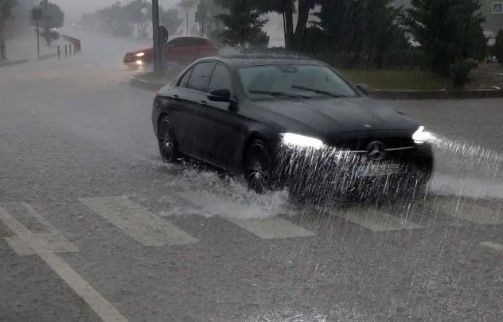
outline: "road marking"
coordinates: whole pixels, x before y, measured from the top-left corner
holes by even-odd
[[[13,237],[8,238],[4,238],[8,245],[20,256],[28,256],[35,255],[38,253],[29,245],[34,244],[39,244],[39,251],[46,253],[54,253],[75,252],[79,252],[78,248],[63,237],[59,235],[55,235],[51,233],[31,233],[27,238]]]
[[[28,245],[30,249],[34,251],[58,276],[72,288],[74,292],[84,300],[96,313],[104,322],[112,322],[127,321],[127,319],[109,302],[95,290],[59,256],[49,251],[45,247],[46,245],[39,243],[39,239],[33,238],[33,233],[0,206],[0,219],[16,236],[20,240]]]
[[[310,237],[316,234],[287,220],[280,218],[272,214],[277,213],[278,209],[268,209],[266,206],[263,211],[258,207],[252,203],[248,205],[234,200],[230,200],[224,196],[216,194],[202,194],[191,191],[183,194],[175,193],[177,198],[192,206],[190,208],[198,209],[201,214],[207,217],[217,216],[232,223],[262,239],[275,239],[305,237]],[[203,208],[207,213],[202,213]]]
[[[479,245],[489,248],[491,248],[498,251],[503,251],[503,245],[491,242],[483,242]]]
[[[36,255],[36,251],[31,248],[30,244],[34,243],[40,246],[38,248],[46,253],[78,252],[78,248],[70,242],[53,226],[42,216],[37,212],[28,204],[24,202],[19,203],[28,213],[28,215],[36,219],[50,233],[34,233],[28,230],[28,234],[22,238],[18,237],[14,237],[4,238],[8,245],[20,256],[27,256]],[[21,209],[21,207],[16,207],[18,203],[3,203],[4,207],[15,207],[12,209]],[[16,222],[11,222],[11,225],[16,225]],[[23,215],[20,212],[19,215]]]
[[[227,217],[220,217],[235,224],[236,225],[261,238],[266,239],[294,238],[301,237],[310,237],[316,235],[310,231],[281,218],[248,219],[244,219]]]
[[[435,210],[439,210],[456,218],[464,220],[481,225],[494,225],[503,224],[503,214],[502,209],[497,210],[488,208],[472,203],[458,200],[456,201],[448,201],[442,200],[437,202],[433,205],[429,207]]]
[[[372,209],[371,211],[366,210],[362,211],[350,210],[352,211],[337,211],[335,214],[353,223],[361,226],[375,232],[383,232],[401,230],[407,230],[422,229],[422,226],[409,221],[404,218],[400,218],[395,216]]]
[[[160,247],[166,245],[179,245],[196,243],[199,241],[164,219],[152,213],[145,208],[125,198],[119,197],[104,197],[102,198],[83,198],[79,200],[89,208],[120,229],[138,242],[145,246],[149,246]]]

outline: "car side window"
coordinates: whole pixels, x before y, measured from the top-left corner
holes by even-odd
[[[193,69],[191,68],[186,72],[180,80],[178,84],[178,86],[186,88],[187,86],[188,88],[188,83]]]
[[[217,89],[227,89],[232,92],[232,84],[230,74],[228,70],[223,64],[219,63],[218,62],[211,77],[211,78],[209,86],[208,91],[216,90]]]
[[[205,92],[207,91],[210,79],[210,77],[214,64],[213,62],[204,62],[200,63],[193,67],[193,70],[190,77],[187,88]]]

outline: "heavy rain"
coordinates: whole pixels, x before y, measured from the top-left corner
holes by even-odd
[[[503,321],[503,9],[503,2],[488,0],[129,0],[0,0],[0,321]]]

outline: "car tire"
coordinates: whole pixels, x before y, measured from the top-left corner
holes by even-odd
[[[176,163],[179,157],[179,154],[176,141],[172,130],[170,121],[167,117],[163,117],[159,122],[159,128],[158,132],[159,142],[159,149],[162,160],[166,163]]]
[[[256,139],[251,142],[247,147],[243,164],[243,172],[249,189],[261,194],[268,190],[271,190],[271,167],[272,169],[271,155],[266,145],[262,140]]]

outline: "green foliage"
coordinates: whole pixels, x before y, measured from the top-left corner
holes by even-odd
[[[367,67],[374,66],[379,68],[383,66],[386,55],[391,52],[407,51],[410,47],[402,29],[399,24],[402,14],[402,9],[391,7],[393,0],[342,0],[338,1],[322,0],[321,9],[316,15],[319,21],[314,26],[325,36],[326,40],[317,41],[318,46],[312,47],[313,51],[325,50],[343,53],[352,53],[355,66],[365,59]],[[313,33],[317,38],[321,38],[319,33]]]
[[[168,9],[164,9],[160,10],[159,16],[160,24],[165,27],[168,31],[170,35],[172,35],[176,33],[183,22],[183,18],[180,16],[179,11],[175,8],[170,8]]]
[[[472,61],[468,60],[460,60],[450,65],[450,76],[453,82],[454,87],[458,88],[462,88],[469,80],[469,72],[473,69],[474,65]]]
[[[7,60],[5,42],[3,34],[5,25],[6,25],[8,19],[11,17],[13,8],[16,4],[16,0],[0,0],[0,60]]]
[[[497,35],[494,47],[494,51],[495,55],[498,60],[500,64],[503,64],[503,30],[500,30]]]
[[[11,16],[12,15],[12,11],[17,2],[15,1],[17,0],[0,0],[0,28],[2,27]]]
[[[218,2],[229,12],[221,14],[218,17],[222,22],[225,28],[218,34],[222,42],[230,46],[238,46],[243,50],[248,47],[252,47],[260,43],[264,42],[266,35],[263,34],[262,28],[268,20],[263,16],[264,12],[258,9],[254,0],[219,0]]]
[[[481,25],[485,21],[480,11],[481,7],[479,0],[412,0],[412,8],[407,11],[407,24],[411,33],[422,46],[425,53],[425,67],[447,76],[451,70],[450,65],[464,58],[482,58],[486,52],[486,42]],[[457,62],[455,70],[462,70]]]
[[[59,28],[63,26],[64,20],[64,14],[60,7],[57,5],[53,3],[48,3],[47,6],[46,19],[47,19],[44,26],[48,28],[48,29],[55,28]]]
[[[113,35],[118,36],[130,36],[133,30],[130,19],[130,13],[119,2],[111,6],[100,10],[96,13],[106,24],[111,31]]]

